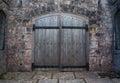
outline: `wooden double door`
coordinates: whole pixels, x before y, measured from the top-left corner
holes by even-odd
[[[84,29],[66,27],[68,28],[61,27],[63,28],[36,28],[34,31],[34,65],[37,67],[41,67],[46,68],[50,67],[55,68],[73,68],[86,67],[87,60],[86,53],[86,30]]]

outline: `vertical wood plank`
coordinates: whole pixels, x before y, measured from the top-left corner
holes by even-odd
[[[37,47],[36,49],[37,40],[36,33],[37,33],[35,29],[34,34],[34,62],[37,63],[37,59],[36,61],[37,55]]]
[[[35,63],[36,65],[43,66],[58,66],[58,30],[56,29],[39,29],[34,32],[36,32],[35,37],[36,35],[36,42],[37,40],[36,44],[36,48],[35,51],[36,49],[35,61],[36,59]]]
[[[39,30],[36,30],[36,38],[37,42],[36,40],[37,43],[36,48],[39,49],[40,45],[39,47],[40,43],[40,39],[39,41],[40,37],[39,39],[40,34],[38,34],[39,32]],[[39,57],[40,53],[39,55],[40,51],[38,49],[37,52],[37,57],[35,57],[39,59]],[[38,59],[37,62],[38,63],[39,63]]]
[[[62,41],[63,42],[62,49],[62,65],[65,66],[80,66],[87,65],[85,64],[86,62],[85,57],[86,59],[85,54],[85,45],[84,47],[85,39],[84,41],[85,37],[85,33],[84,30],[78,29],[64,29],[63,33],[63,37],[64,37]]]
[[[85,29],[82,29],[83,33],[83,55],[84,57],[83,58],[85,66],[87,62],[86,49],[86,36]]]

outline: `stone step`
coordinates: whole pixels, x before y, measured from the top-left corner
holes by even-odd
[[[111,80],[114,82],[115,83],[120,83],[120,79],[115,78]]]
[[[37,83],[37,80],[0,80],[0,83]]]
[[[60,80],[59,83],[87,83],[82,79],[76,79],[74,80]]]
[[[86,82],[89,83],[114,83],[111,79],[107,78],[85,78]]]
[[[86,82],[82,79],[78,79],[70,80],[65,80],[51,79],[46,79],[42,80],[0,80],[0,83],[84,83]]]

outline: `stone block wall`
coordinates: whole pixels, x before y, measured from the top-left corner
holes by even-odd
[[[112,27],[113,29],[112,22],[111,11],[110,13],[111,9],[108,2],[106,1],[108,0],[101,0],[99,3],[98,9],[97,14],[98,12],[99,19],[96,21],[98,22],[97,25],[92,25],[97,27],[94,27],[90,28],[93,29],[91,33],[91,43],[94,44],[94,45],[92,45],[95,49],[96,47],[96,50],[92,48],[89,50],[91,50],[90,53],[91,54],[90,57],[90,64],[92,68],[91,69],[107,71],[105,70],[111,70],[112,64],[112,29],[113,31]],[[95,48],[94,46],[96,44]]]
[[[0,50],[0,74],[5,73],[7,71],[6,68],[7,65],[6,56],[3,51]]]
[[[88,19],[89,21],[89,26],[88,24],[89,30],[89,46],[88,44],[89,51],[88,55],[89,61],[89,66],[90,70],[109,70],[111,67],[112,56],[111,49],[112,42],[111,31],[112,26],[111,23],[110,14],[109,10],[110,10],[108,3],[107,5],[107,0],[61,0],[10,0],[7,13],[7,25],[8,25],[6,29],[6,43],[7,49],[6,47],[7,52],[6,57],[7,55],[7,66],[8,70],[13,71],[27,71],[31,70],[31,64],[32,64],[31,60],[33,55],[32,52],[33,48],[32,43],[33,39],[32,34],[32,27],[33,25],[32,20],[36,17],[38,17],[46,14],[55,13],[69,13],[77,15],[80,15]],[[2,8],[5,9],[7,8]]]

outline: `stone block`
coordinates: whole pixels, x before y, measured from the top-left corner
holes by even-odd
[[[114,82],[112,83],[120,83],[120,79],[115,78],[111,80]]]
[[[31,64],[31,57],[29,56],[24,56],[24,64],[28,65]]]
[[[91,49],[96,48],[98,48],[98,42],[96,41],[91,41],[90,47]]]
[[[34,76],[36,72],[6,72],[8,73],[4,74],[3,78],[5,79],[3,80],[31,80],[33,76]]]
[[[25,42],[25,49],[32,49],[32,44],[29,40],[28,42]]]
[[[71,1],[64,1],[63,3],[67,5],[70,5],[71,3]]]
[[[32,55],[32,50],[25,50],[25,55],[23,56],[31,57]]]
[[[59,72],[57,73],[53,73],[53,78],[56,79],[71,80],[75,79],[73,72]]]
[[[57,83],[57,79],[48,79],[44,80],[39,80],[39,82],[37,83]]]
[[[46,79],[51,79],[52,73],[50,72],[37,72],[37,74],[32,78],[34,79],[46,80],[44,79],[48,80]]]
[[[84,83],[86,82],[82,79],[77,79],[73,80],[60,80],[59,83]]]
[[[112,79],[106,78],[100,78],[96,79],[95,77],[95,79],[91,78],[87,78],[85,79],[87,83],[114,83],[110,80]]]
[[[3,51],[0,50],[0,74],[7,72],[6,71],[7,62],[6,61],[6,57],[3,52]]]

